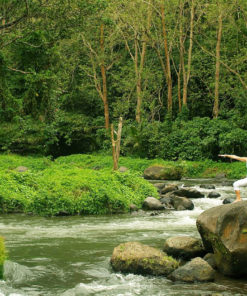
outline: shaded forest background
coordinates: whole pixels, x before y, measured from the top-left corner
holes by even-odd
[[[0,4],[0,151],[27,154],[39,154],[55,156],[100,151],[108,152],[111,148],[109,127],[110,123],[117,123],[119,117],[123,116],[123,128],[121,154],[152,158],[159,157],[169,160],[185,159],[189,160],[216,159],[219,153],[247,155],[247,0],[214,0],[210,1],[202,0],[131,0],[87,0],[83,1],[75,0],[3,0]]]

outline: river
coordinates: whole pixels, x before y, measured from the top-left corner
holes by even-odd
[[[221,186],[218,182],[216,191],[220,193],[221,197],[214,199],[205,198],[193,200],[196,208],[192,211],[167,211],[157,216],[143,215],[130,215],[74,217],[64,217],[46,218],[21,215],[0,215],[0,235],[4,235],[11,262],[6,263],[5,281],[0,281],[0,296],[35,296],[39,295],[46,296],[54,295],[69,296],[95,295],[100,296],[132,296],[136,295],[149,296],[176,295],[211,295],[216,292],[222,295],[247,295],[247,281],[231,279],[218,275],[214,283],[198,283],[192,284],[174,283],[163,277],[152,277],[129,274],[125,275],[113,272],[108,264],[114,247],[123,242],[132,241],[138,241],[161,249],[166,238],[177,235],[187,235],[199,237],[195,224],[197,216],[203,211],[211,207],[220,205],[225,197],[234,196],[232,187]],[[215,180],[185,180],[178,184],[193,185],[198,189],[198,182],[203,183],[215,184]],[[199,189],[206,194],[212,190]]]

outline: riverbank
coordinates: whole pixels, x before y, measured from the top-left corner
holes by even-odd
[[[137,207],[141,207],[143,200],[148,196],[158,197],[156,189],[144,179],[140,178],[143,174],[144,169],[154,164],[159,164],[180,167],[182,170],[182,174],[184,178],[211,178],[223,176],[233,179],[245,176],[245,164],[239,162],[231,163],[218,163],[210,161],[196,162],[181,161],[175,162],[169,162],[159,159],[150,160],[137,158],[121,157],[119,165],[128,168],[127,172],[123,173],[112,171],[112,160],[111,156],[77,154],[58,158],[54,161],[46,157],[27,157],[16,155],[0,155],[0,213],[26,213],[47,216],[85,214],[102,214],[123,213],[128,211],[130,204],[134,203]]]

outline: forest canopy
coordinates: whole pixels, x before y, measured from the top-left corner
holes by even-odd
[[[183,159],[198,160],[208,158],[214,160],[219,153],[247,154],[247,105],[246,101],[247,85],[247,2],[243,0],[226,1],[222,0],[137,0],[133,1],[121,0],[27,0],[23,1],[11,0],[2,0],[0,5],[0,150],[27,154],[43,154],[56,156],[74,153],[85,153],[102,150],[108,151],[110,147],[109,126],[123,116],[123,137],[121,149],[122,155],[134,155],[151,158],[158,157],[171,160]]]

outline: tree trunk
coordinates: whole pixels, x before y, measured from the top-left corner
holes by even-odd
[[[117,139],[115,141],[115,138],[114,133],[115,133],[113,124],[111,124],[111,135],[112,147],[113,165],[113,170],[118,170],[118,165],[120,153],[121,138],[122,128],[122,117],[120,117],[119,120],[117,135]]]
[[[108,129],[109,127],[109,110],[107,94],[107,83],[106,74],[106,70],[104,62],[104,61],[103,57],[101,63],[100,69],[101,67],[102,83],[103,84],[102,87],[103,89],[102,98],[104,106],[105,128]],[[103,56],[104,52],[104,26],[105,25],[101,24],[100,31],[100,44],[102,56]]]
[[[161,4],[161,16],[162,24],[163,36],[164,46],[166,61],[167,82],[168,91],[167,102],[167,108],[169,113],[172,113],[172,81],[170,65],[170,57],[168,47],[167,34],[166,30],[165,17],[165,11],[164,4]]]
[[[213,113],[213,117],[216,118],[218,117],[219,113],[219,87],[220,69],[220,52],[222,33],[222,26],[223,28],[222,19],[222,12],[220,12],[218,20],[219,25],[218,29],[218,33],[216,49],[216,62],[215,81],[215,95]]]
[[[188,58],[187,71],[186,71],[184,66],[183,68],[184,74],[183,93],[183,105],[187,106],[187,101],[188,85],[190,77],[191,69],[192,54],[193,44],[194,23],[194,17],[195,11],[194,4],[194,0],[191,0],[191,9],[190,28],[190,40],[188,54]]]

